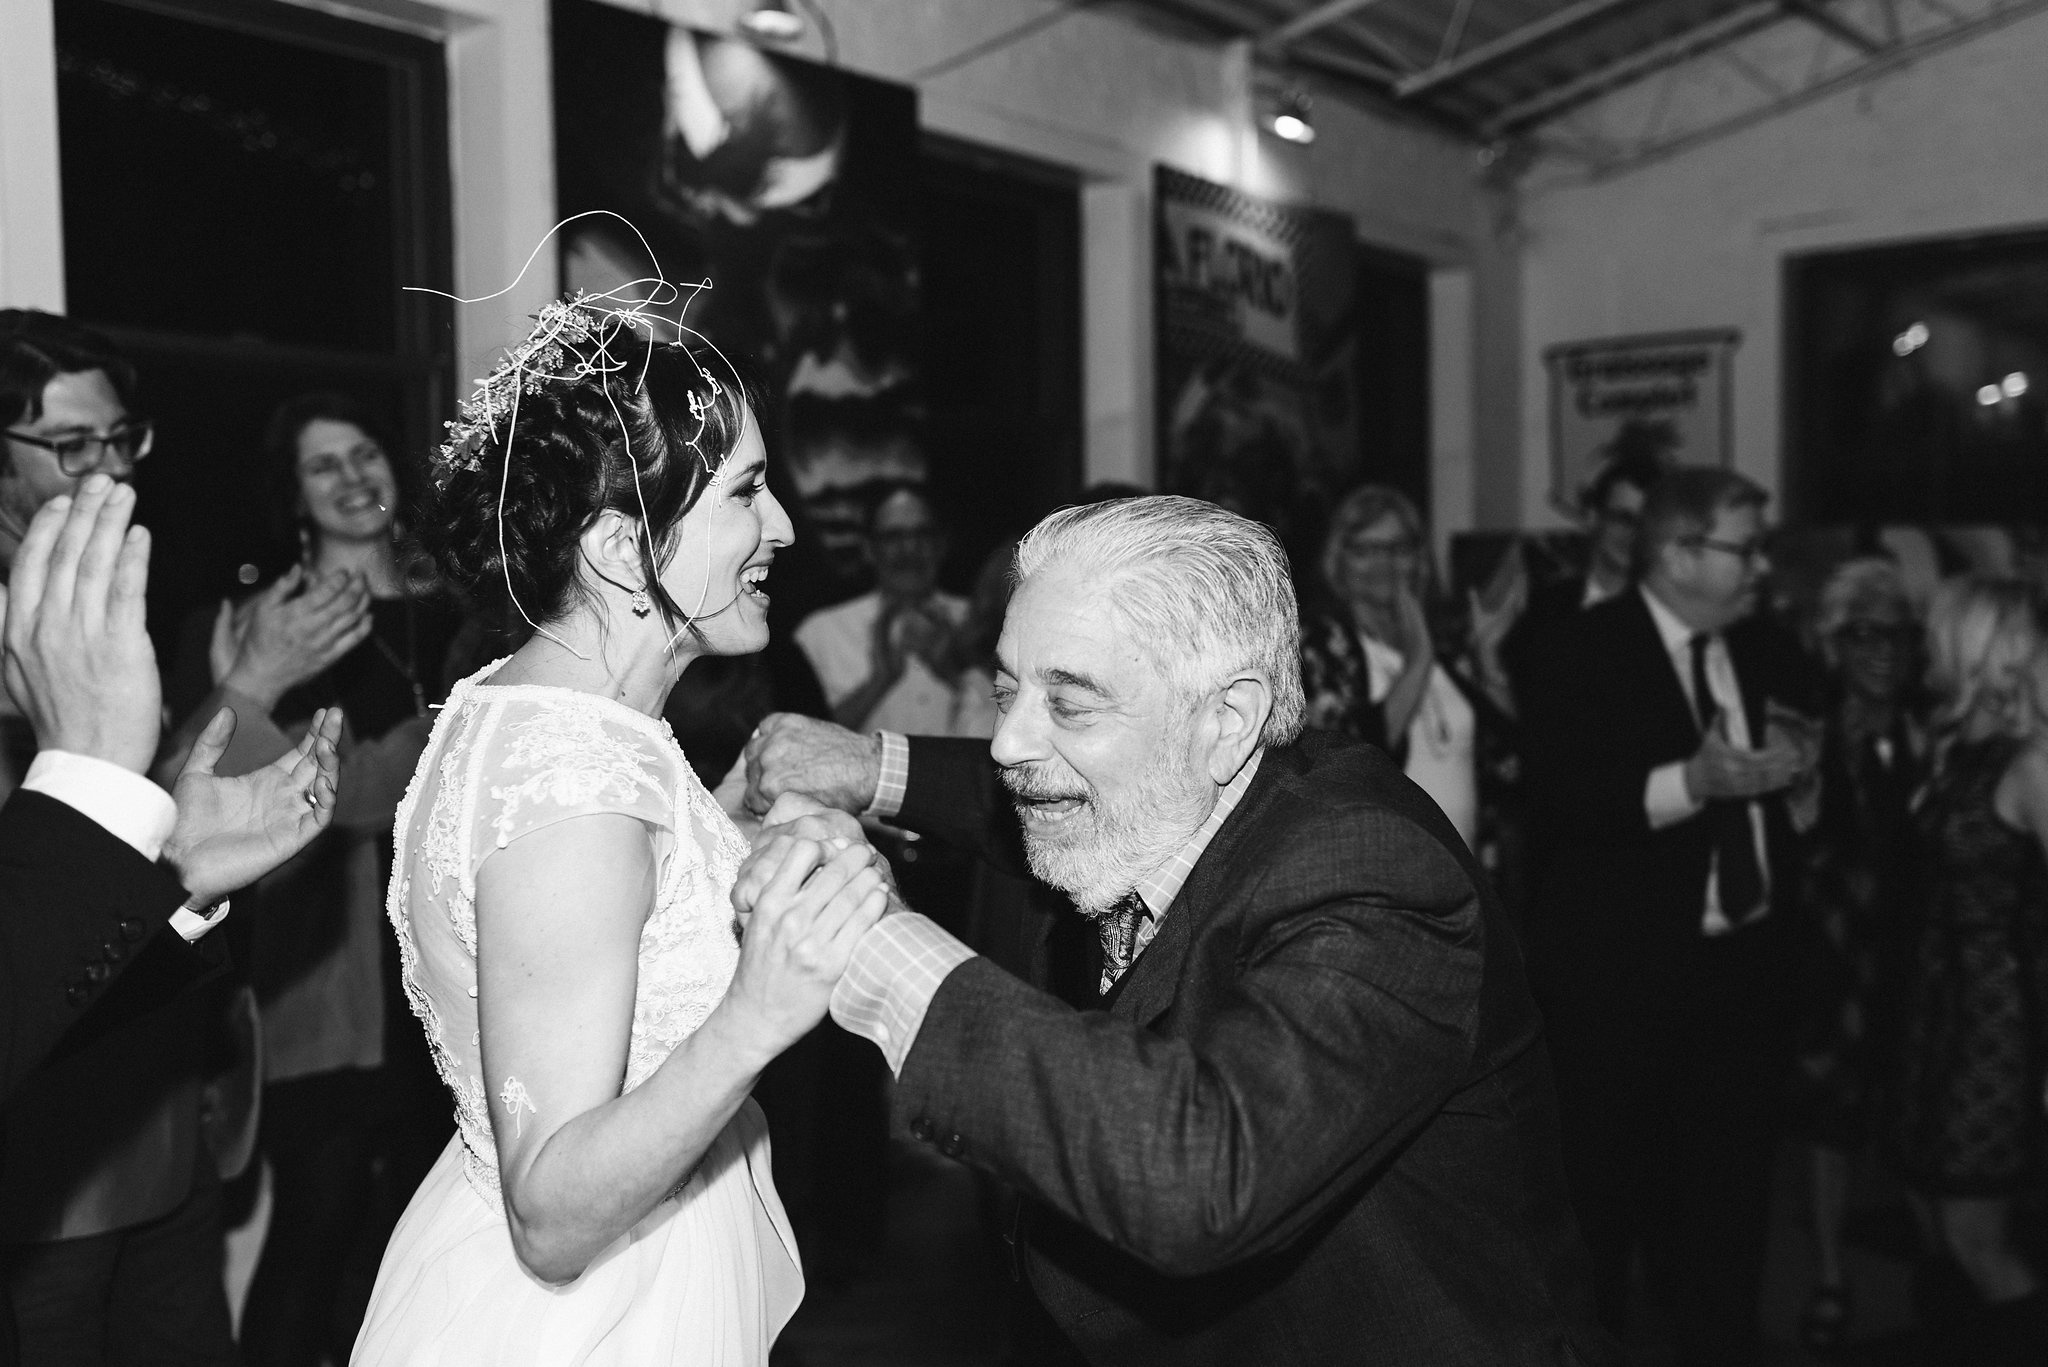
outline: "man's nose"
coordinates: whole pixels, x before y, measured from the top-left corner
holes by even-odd
[[[991,741],[991,757],[997,764],[1008,767],[1044,758],[1044,749],[1030,715],[1031,710],[1018,699],[1000,718]]]

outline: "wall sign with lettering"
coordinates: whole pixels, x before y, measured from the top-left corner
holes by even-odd
[[[1551,379],[1552,503],[1569,514],[1577,511],[1582,491],[1608,462],[1637,450],[1674,463],[1729,465],[1732,461],[1732,357],[1741,335],[1731,328],[1573,342],[1552,347],[1543,354]]]
[[[1356,241],[1350,218],[1312,207],[1278,203],[1160,166],[1154,185],[1159,487],[1210,499],[1271,524],[1284,538],[1311,527],[1314,511],[1355,479],[1360,441],[1356,377]]]

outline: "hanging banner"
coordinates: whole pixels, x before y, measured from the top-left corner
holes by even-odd
[[[1610,461],[1638,451],[1670,463],[1730,465],[1732,458],[1732,357],[1741,335],[1733,329],[1718,329],[1584,341],[1551,347],[1543,354],[1550,373],[1553,504],[1568,514],[1578,513],[1582,492]]]
[[[1206,498],[1270,524],[1285,537],[1313,520],[1314,507],[1355,478],[1359,445],[1353,326],[1356,250],[1351,221],[1340,214],[1271,202],[1161,166],[1155,181],[1157,365],[1160,488]]]
[[[713,284],[708,292],[685,291],[689,322],[766,383],[764,414],[805,526],[799,558],[817,563],[785,583],[814,587],[823,602],[855,590],[865,572],[866,501],[875,487],[927,477],[919,367],[918,138],[916,91],[592,0],[552,0],[557,199],[562,217],[600,208],[625,216],[639,235],[609,217],[579,219],[560,234],[562,285],[595,293],[641,278],[656,264],[669,281]]]

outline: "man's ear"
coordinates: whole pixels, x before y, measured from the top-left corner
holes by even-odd
[[[1273,703],[1272,692],[1269,682],[1262,673],[1248,671],[1230,680],[1219,692],[1210,711],[1210,724],[1214,732],[1209,738],[1207,762],[1210,778],[1220,786],[1234,778],[1257,748]]]

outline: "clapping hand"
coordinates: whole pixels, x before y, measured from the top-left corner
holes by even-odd
[[[1792,785],[1811,765],[1810,757],[1789,736],[1773,732],[1763,749],[1740,748],[1729,739],[1724,715],[1704,739],[1698,752],[1685,763],[1684,776],[1687,789],[1695,800],[1737,799],[1745,800],[1776,792]]]
[[[132,488],[96,474],[82,483],[76,496],[61,496],[43,505],[32,519],[14,560],[10,590],[0,590],[0,612],[5,614],[4,671],[7,690],[30,722],[40,748],[65,751],[107,761],[140,775],[154,754],[160,725],[160,679],[143,619],[150,541],[146,529],[129,525],[136,501]]]
[[[314,677],[367,638],[372,628],[368,584],[359,576],[338,572],[314,580],[297,566],[239,606],[224,605],[215,625],[209,656],[219,683],[251,699],[268,711],[288,689]]]
[[[200,906],[252,883],[300,851],[334,819],[341,709],[327,708],[316,714],[304,739],[272,763],[238,778],[221,778],[213,770],[234,735],[235,715],[223,707],[202,730],[173,788],[178,820],[163,853]]]

